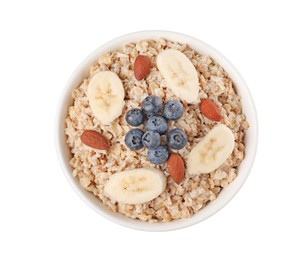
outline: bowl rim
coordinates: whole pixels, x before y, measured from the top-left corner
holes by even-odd
[[[64,174],[73,189],[85,203],[98,213],[107,219],[122,226],[143,231],[170,231],[188,227],[196,224],[210,217],[228,204],[241,188],[246,180],[252,168],[256,155],[258,143],[258,121],[257,114],[253,98],[247,85],[238,71],[230,61],[222,54],[214,48],[206,43],[198,39],[188,35],[176,32],[160,30],[146,30],[126,34],[109,41],[97,48],[81,61],[70,76],[63,89],[58,102],[55,120],[55,143],[57,155]],[[63,121],[63,114],[67,115],[68,101],[71,95],[71,90],[77,86],[76,81],[77,78],[83,79],[85,75],[91,65],[101,53],[117,49],[116,45],[121,46],[126,43],[147,39],[162,38],[173,40],[177,38],[185,39],[190,44],[191,41],[202,49],[207,53],[223,67],[235,84],[237,92],[244,91],[246,101],[251,117],[248,118],[249,123],[253,123],[253,129],[248,161],[244,158],[246,165],[244,175],[240,172],[233,182],[239,178],[237,185],[230,191],[228,196],[215,207],[211,208],[201,216],[200,211],[187,219],[174,220],[170,222],[162,223],[151,223],[133,219],[111,211],[95,202],[90,197],[95,197],[90,192],[85,191],[72,175],[72,172],[67,160],[63,146],[67,146],[65,137],[63,140],[63,125],[66,125]],[[217,199],[202,209],[206,208],[211,204],[219,200]]]

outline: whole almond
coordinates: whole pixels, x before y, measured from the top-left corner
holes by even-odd
[[[179,154],[173,153],[169,156],[168,162],[167,160],[168,170],[175,183],[180,184],[184,177],[185,169],[184,162],[182,158]]]
[[[135,61],[134,66],[134,73],[135,77],[137,80],[141,80],[143,79],[150,73],[151,65],[150,59],[146,56],[142,55],[138,55]]]
[[[109,141],[102,135],[100,133],[93,130],[87,130],[83,132],[80,138],[83,143],[88,146],[97,149],[104,150],[108,150],[110,147]]]
[[[211,99],[207,98],[206,99],[202,99],[200,105],[200,110],[203,115],[209,119],[213,121],[221,121],[222,117],[219,109],[217,105]]]

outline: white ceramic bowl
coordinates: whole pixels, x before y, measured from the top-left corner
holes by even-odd
[[[251,169],[256,154],[258,133],[257,118],[255,107],[250,93],[246,84],[238,72],[230,62],[219,52],[210,46],[199,40],[189,36],[178,33],[165,31],[143,31],[122,36],[111,41],[101,46],[84,59],[72,74],[65,87],[59,102],[56,117],[55,131],[56,147],[59,159],[65,175],[73,188],[82,200],[102,216],[118,224],[135,229],[150,231],[166,231],[178,229],[193,225],[208,218],[225,206],[235,195],[239,190],[245,181]],[[98,58],[103,53],[118,49],[127,43],[134,42],[146,39],[157,39],[161,37],[182,43],[186,43],[193,49],[201,54],[208,54],[218,62],[228,73],[235,85],[238,93],[242,98],[243,111],[246,116],[250,126],[246,133],[245,141],[246,145],[246,150],[245,157],[239,168],[237,178],[226,188],[222,190],[217,199],[209,204],[189,219],[177,220],[167,223],[148,223],[126,217],[118,213],[110,212],[93,194],[86,191],[79,185],[77,178],[72,178],[72,169],[69,164],[71,154],[66,143],[66,137],[64,133],[65,125],[65,119],[67,115],[67,110],[73,101],[71,95],[72,90],[80,84],[85,76],[90,67]]]

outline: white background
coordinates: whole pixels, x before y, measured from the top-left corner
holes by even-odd
[[[0,1],[0,89],[1,132],[0,153],[0,259],[257,259],[306,259],[307,206],[306,129],[307,49],[306,31],[307,21],[305,1],[165,1],[131,1]],[[182,32],[201,39],[221,51],[239,70],[247,82],[254,97],[258,112],[260,134],[258,154],[250,176],[238,194],[225,208],[209,219],[192,227],[172,232],[154,233],[131,230],[105,220],[82,202],[69,185],[62,172],[56,155],[54,141],[54,123],[56,106],[66,81],[79,62],[94,49],[107,41],[126,33],[149,29],[160,29]]]

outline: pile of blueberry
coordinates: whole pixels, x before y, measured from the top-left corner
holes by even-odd
[[[164,107],[161,98],[154,96],[147,96],[142,103],[142,109],[137,109],[137,108],[129,110],[126,115],[126,120],[129,125],[134,126],[138,126],[144,123],[146,127],[146,132],[136,128],[129,131],[125,137],[125,143],[127,147],[133,150],[138,150],[145,146],[148,150],[147,156],[150,161],[155,164],[162,164],[169,158],[169,152],[167,147],[178,150],[184,147],[187,142],[187,137],[184,131],[178,128],[176,128],[168,132],[168,120],[177,120],[183,115],[183,105],[178,100],[171,100],[167,101]],[[166,135],[166,142],[167,146],[161,144],[161,135]],[[144,122],[147,115],[148,119],[146,123]]]

